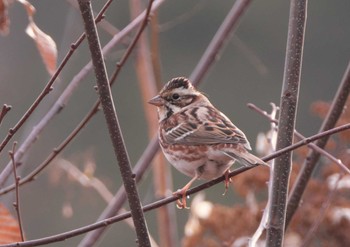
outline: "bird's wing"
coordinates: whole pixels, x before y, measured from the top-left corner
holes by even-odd
[[[243,132],[236,127],[226,116],[219,112],[214,115],[212,114],[210,119],[203,122],[193,118],[188,119],[165,131],[163,135],[167,142],[173,144],[195,145],[208,144],[216,144],[225,143],[242,144],[245,148],[250,149],[250,145]]]

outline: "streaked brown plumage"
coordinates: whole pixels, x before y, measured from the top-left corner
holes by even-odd
[[[179,77],[173,79],[166,84],[157,96],[156,96],[148,102],[158,107],[159,127],[159,142],[166,157],[171,164],[180,171],[188,176],[192,177],[191,181],[181,189],[174,193],[183,195],[181,203],[177,203],[182,207],[186,207],[185,193],[196,179],[205,179],[210,180],[228,173],[229,169],[237,159],[242,164],[246,166],[265,164],[262,160],[248,152],[251,148],[249,143],[244,133],[233,124],[225,115],[215,108],[205,96],[194,88],[189,80],[183,77]],[[224,181],[227,189],[229,180]]]

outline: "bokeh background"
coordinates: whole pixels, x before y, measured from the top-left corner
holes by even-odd
[[[253,1],[227,46],[221,54],[219,60],[207,75],[200,87],[209,97],[213,103],[246,133],[253,146],[258,132],[265,131],[270,127],[267,121],[246,107],[246,103],[253,103],[269,111],[271,102],[279,103],[283,73],[289,12],[289,1],[266,0]],[[310,112],[310,105],[317,100],[330,101],[335,93],[350,58],[350,1],[309,1],[299,104],[297,118],[297,129],[306,136],[316,133],[322,121]],[[106,204],[94,190],[84,188],[64,173],[50,167],[34,182],[21,188],[21,202],[24,227],[28,239],[34,239],[73,229],[95,221]],[[159,8],[161,73],[164,83],[175,76],[189,76],[234,2],[230,0],[210,1],[181,0],[173,1],[168,0]],[[0,132],[1,140],[6,134],[8,129],[14,125],[32,103],[49,79],[35,44],[24,32],[29,20],[21,4],[14,2],[8,11],[11,22],[9,35],[0,37],[0,104],[10,104],[12,109],[1,126]],[[147,128],[134,65],[134,57],[132,56],[125,65],[112,92],[132,165],[138,160],[148,142]],[[87,159],[96,165],[95,176],[102,180],[112,193],[122,184],[103,116],[100,112],[61,155],[83,169]],[[82,82],[66,106],[45,129],[25,159],[27,165],[22,174],[28,173],[36,165],[46,158],[50,151],[61,142],[83,117],[97,98],[94,75],[90,73],[87,79]],[[37,10],[34,19],[38,26],[57,42],[59,63],[83,29],[80,13],[66,1],[53,1],[37,0],[31,2]],[[65,67],[51,93],[13,139],[21,142],[47,111],[63,89],[89,60],[89,52],[85,42]],[[110,228],[99,246],[136,246],[134,232],[123,223],[117,223]],[[106,19],[121,30],[130,20],[129,1],[114,1],[107,12]],[[207,199],[229,205],[239,202],[232,191],[222,198],[222,187],[216,186],[206,191]],[[142,202],[146,204],[154,200],[151,172],[139,185]],[[123,54],[125,46],[120,45],[105,57],[109,73]],[[176,210],[179,240],[183,234],[183,228],[189,213],[185,210]],[[179,188],[187,182],[188,178],[173,169],[174,188]],[[157,238],[155,213],[151,212],[146,217],[151,233]],[[12,146],[8,145],[0,157],[0,170],[10,161],[7,152]],[[76,246],[82,237],[77,237],[51,246]],[[14,196],[8,195],[0,198],[1,202],[10,207]],[[101,43],[107,43],[111,36],[100,29]],[[105,2],[94,0],[92,5],[97,12]]]

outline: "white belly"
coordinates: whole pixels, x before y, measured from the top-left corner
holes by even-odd
[[[199,179],[203,179],[210,180],[216,178],[223,175],[225,171],[229,169],[233,164],[235,160],[228,157],[228,156],[217,150],[213,150],[209,149],[204,153],[197,153],[185,154],[182,152],[176,152],[171,154],[164,152],[165,155],[169,162],[178,170],[184,174],[190,177],[194,177],[198,172],[200,175]]]

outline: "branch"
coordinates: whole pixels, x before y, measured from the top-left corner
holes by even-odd
[[[115,154],[117,158],[121,175],[127,195],[138,240],[138,245],[144,247],[151,246],[146,223],[143,213],[134,177],[132,173],[130,162],[121,131],[118,118],[115,109],[105,66],[98,35],[93,17],[92,9],[90,0],[79,0],[79,5],[84,22],[85,30],[97,81],[98,90],[102,107],[114,149]],[[152,6],[153,0],[150,0],[147,10],[144,23],[146,23]]]
[[[312,174],[315,169],[320,156],[319,152],[310,151],[297,178],[291,191],[290,196],[288,201],[287,216],[286,225],[287,227],[299,205],[302,196],[304,192]],[[345,72],[340,85],[332,102],[331,107],[321,127],[319,132],[323,132],[326,130],[333,128],[336,124],[344,109],[348,96],[350,92],[350,61]],[[318,140],[315,145],[322,149],[326,146],[329,137],[325,136],[324,138]]]
[[[340,159],[338,159],[325,150],[323,149],[322,149],[313,143],[310,143],[306,145],[314,151],[315,151],[323,155],[333,162],[337,165],[340,166],[338,167],[344,171],[342,172],[344,172],[350,175],[350,169],[347,167],[345,165]],[[255,105],[250,103],[249,102],[248,107],[251,109],[255,111],[269,119],[269,120],[277,125],[278,125],[278,121],[272,117],[264,111]],[[296,130],[294,130],[294,136],[301,140],[306,139],[306,137],[304,136]]]
[[[38,138],[39,135],[56,114],[60,112],[66,105],[73,93],[80,83],[87,75],[91,71],[92,67],[92,63],[90,62],[81,69],[81,70],[72,80],[44,117],[40,121],[33,129],[33,130],[25,139],[18,149],[16,153],[17,167],[21,159],[31,146]],[[140,24],[144,17],[145,13],[142,13],[117,34],[107,43],[103,49],[103,54],[106,54],[113,50],[114,47],[121,42],[123,38],[127,35]],[[2,187],[8,178],[12,171],[12,165],[10,161],[0,175],[0,187]],[[157,9],[165,0],[156,0],[152,6],[152,10]],[[106,9],[109,4],[112,0],[109,0],[102,9],[96,19],[97,22],[97,18],[101,19],[102,14]],[[75,48],[77,44],[73,44],[71,48]],[[83,39],[79,38],[80,43]],[[83,38],[86,36],[84,34]]]
[[[127,212],[122,214],[108,218],[102,220],[97,222],[74,230],[51,236],[39,239],[31,240],[20,243],[15,243],[4,245],[0,245],[0,247],[22,247],[37,246],[65,240],[88,232],[99,228],[108,226],[109,225],[131,217],[131,212]],[[312,136],[307,138],[287,147],[277,151],[269,155],[261,159],[266,162],[280,156],[281,155],[296,149],[321,138],[340,132],[350,129],[350,123],[349,123],[318,134]],[[145,212],[150,211],[156,208],[158,208],[172,202],[174,202],[179,199],[179,196],[173,195],[157,201],[147,205],[141,209]],[[209,181],[191,189],[187,191],[186,195],[191,195],[198,192],[213,186],[225,180],[225,175],[218,178],[210,181]],[[144,155],[147,155],[146,159],[150,159],[155,155],[150,151],[154,151],[158,145],[156,139],[152,139],[151,145],[149,145],[149,149],[145,150]],[[242,167],[235,170],[230,173],[228,177],[233,177],[253,168],[253,167]],[[146,164],[149,160],[145,162]]]
[[[52,89],[53,84],[64,67],[77,48],[85,38],[85,34],[82,34],[75,43],[71,44],[70,49],[52,77],[45,87],[44,89],[35,101],[14,127],[10,129],[8,134],[0,145],[0,152],[6,145],[17,131],[29,117],[43,99]],[[76,85],[73,86],[68,86],[61,96],[47,114],[42,119],[39,123],[33,130],[30,135],[26,138],[19,148],[16,154],[17,165],[22,163],[18,161],[20,161],[23,156],[25,152],[37,138],[39,134],[53,116],[63,108],[66,102],[66,98],[70,96]],[[11,172],[11,163],[10,161],[2,171],[0,175],[0,188],[4,185],[9,176]],[[108,0],[99,13],[96,18],[96,21],[99,21],[113,0]],[[71,85],[74,83],[69,83]]]
[[[59,66],[56,71],[51,78],[37,98],[34,102],[22,117],[16,124],[16,125],[9,130],[8,134],[5,138],[0,145],[0,153],[7,144],[11,139],[13,135],[17,132],[24,123],[35,110],[37,107],[45,97],[53,89],[53,85],[55,81],[77,48],[85,38],[85,34],[82,34],[75,43],[72,44],[70,49]],[[96,22],[101,21],[105,12],[113,0],[108,0],[96,17]],[[6,178],[0,176],[0,187],[6,182]]]
[[[14,155],[15,154],[15,150],[17,143],[18,142],[14,142],[13,145],[12,149],[9,153],[13,166],[13,171],[15,182],[16,187],[15,194],[16,201],[13,204],[14,208],[15,208],[18,220],[18,223],[20,231],[21,239],[23,243],[24,240],[24,236],[22,222],[21,218],[20,205],[19,185],[20,178],[17,174],[16,163]]]
[[[279,124],[276,149],[279,150],[289,146],[293,143],[293,136],[298,99],[303,50],[305,29],[307,0],[292,0],[290,6],[290,11],[288,33],[285,65],[280,107]],[[267,230],[266,247],[279,247],[283,245],[286,214],[286,205],[290,175],[292,153],[290,152],[282,155],[277,158],[274,163],[271,170],[271,176],[269,192],[270,203],[269,208],[269,217],[267,225]]]
[[[218,54],[220,50],[224,48],[223,41],[227,39],[233,27],[242,16],[242,11],[233,11],[242,9],[244,5],[250,1],[236,1],[230,12],[221,25],[220,30],[216,33],[196,67],[192,73],[191,78],[195,80],[196,85],[200,84],[204,75],[204,74],[208,72],[208,66],[212,65],[216,60],[214,54]],[[133,171],[136,175],[136,181],[139,181],[149,166],[153,158],[159,150],[158,138],[156,134],[149,143],[144,152],[138,161]],[[113,199],[98,218],[98,220],[104,220],[118,213],[126,199],[124,187],[121,187],[115,195]],[[91,246],[87,243],[97,241],[101,236],[105,229],[105,226],[87,235],[79,245],[80,247],[87,246]],[[109,81],[113,82],[119,72],[117,70]],[[125,55],[117,65],[117,69],[118,69],[124,60]],[[235,15],[231,14],[235,12]]]

